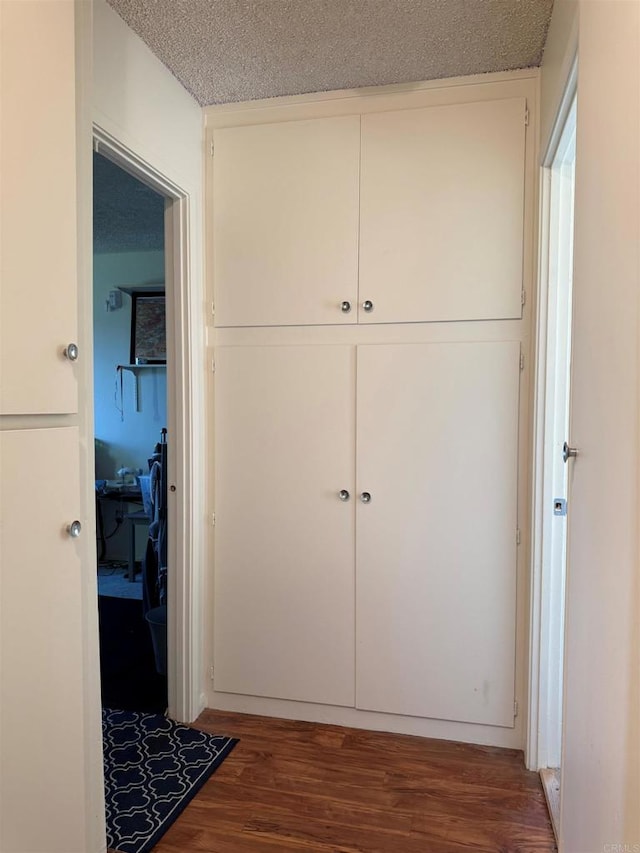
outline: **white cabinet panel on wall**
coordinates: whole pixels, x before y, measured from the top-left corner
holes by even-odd
[[[215,659],[215,688],[220,691],[349,706],[354,705],[354,500],[340,501],[339,490],[353,492],[355,427],[355,347],[331,346],[220,347],[216,353],[215,394],[216,420]]]
[[[2,713],[0,720],[0,847],[6,851],[63,850],[85,850],[83,821],[75,819],[85,806],[84,724],[81,559],[76,540],[70,537],[65,527],[77,518],[79,507],[79,433],[76,427],[0,431],[0,456],[2,467],[0,566],[2,593],[0,600],[0,694]]]
[[[216,323],[221,326],[245,326],[354,323],[357,311],[360,116],[347,116],[222,129],[215,131],[213,231],[213,245]],[[350,313],[340,309],[344,301],[353,306]]]
[[[523,246],[525,135],[525,98],[505,99],[362,115],[362,164],[361,191],[359,323],[521,318]],[[365,300],[374,304],[370,313],[361,309]]]
[[[519,379],[519,346],[518,342],[358,346],[357,491],[371,493],[370,503],[357,502],[356,586],[357,590],[357,708],[384,712],[504,726],[513,726],[516,598],[516,551]]]
[[[0,414],[76,413],[77,409],[77,378],[73,365],[63,356],[66,345],[77,340],[76,223],[76,153],[74,3],[2,2],[0,12],[0,110],[2,117],[0,132],[0,241],[2,248],[0,263]]]

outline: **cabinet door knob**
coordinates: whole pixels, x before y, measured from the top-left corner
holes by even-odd
[[[566,464],[570,458],[574,458],[578,456],[579,452],[577,448],[571,447],[565,440],[563,447],[563,460]]]
[[[64,350],[64,355],[67,359],[71,361],[75,361],[78,359],[79,351],[77,344],[73,343],[69,343]]]
[[[81,522],[79,520],[75,520],[67,526],[67,531],[69,536],[73,538],[77,538],[80,536],[82,528]]]
[[[350,494],[348,490],[343,489],[339,491],[338,496],[341,501],[345,502],[349,500],[350,496]]]
[[[360,498],[360,499],[363,503],[367,503],[371,502],[372,497],[370,493],[365,491],[361,493]]]
[[[345,314],[350,312],[351,310],[351,303],[348,301],[342,301],[341,306],[341,311]]]
[[[374,306],[372,302],[373,301],[367,300],[362,303],[362,306],[364,310],[364,311],[369,313],[373,310]]]

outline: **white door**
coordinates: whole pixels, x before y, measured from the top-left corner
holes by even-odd
[[[511,727],[514,719],[519,368],[520,349],[518,342],[358,346],[357,430],[357,562],[356,569],[357,677],[356,704],[361,709]]]
[[[362,119],[359,322],[403,322],[521,318],[525,141],[525,98],[506,99],[363,115]]]
[[[360,116],[348,116],[223,129],[215,131],[214,178],[215,195],[213,230],[216,325],[221,326],[247,326],[355,323],[357,314]]]
[[[216,353],[215,394],[216,475],[215,574],[215,689],[227,692],[354,706],[354,578],[353,555],[354,530],[355,348],[348,346],[220,347]],[[340,491],[350,494],[342,501]]]
[[[31,853],[44,850],[56,853],[85,850],[84,816],[73,813],[85,803],[84,709],[81,558],[78,543],[65,529],[80,513],[78,459],[79,433],[76,427],[0,431],[0,458],[2,469],[2,488],[0,496],[0,674],[0,750],[0,849],[5,853]]]
[[[63,353],[68,344],[77,342],[76,197],[76,150],[74,4],[70,2],[2,2],[0,12],[0,106],[2,115],[0,147],[0,301],[0,414],[77,413],[77,370]]]

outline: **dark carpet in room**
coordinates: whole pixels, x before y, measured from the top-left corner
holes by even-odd
[[[143,615],[143,604],[141,600],[103,596],[98,596],[102,698],[102,706],[115,709],[153,713],[163,713],[167,707],[167,678],[156,672],[150,631]]]

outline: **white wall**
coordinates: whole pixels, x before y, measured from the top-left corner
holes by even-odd
[[[139,371],[138,382],[140,412],[136,409],[134,391],[136,379],[133,373],[124,370],[122,377],[122,400],[120,394],[120,377],[116,373],[116,365],[130,363],[131,296],[123,293],[121,309],[107,311],[105,305],[109,292],[119,286],[140,287],[164,282],[164,252],[160,251],[97,253],[93,259],[94,281],[93,321],[94,335],[94,426],[96,445],[96,479],[115,479],[117,470],[122,467],[141,468],[145,474],[148,470],[148,458],[160,436],[161,429],[167,425],[166,382],[166,369],[162,367]],[[127,560],[128,548],[127,529],[123,526],[107,543],[107,559]],[[106,533],[112,532],[117,503],[103,502],[102,509]],[[141,559],[145,545],[145,537],[141,531],[136,537],[137,559]]]
[[[167,421],[166,394],[166,371],[161,368],[139,372],[139,402],[141,411],[136,411],[134,396],[135,379],[132,373],[123,373],[122,415],[119,409],[121,403],[115,365],[129,363],[130,347],[131,297],[122,293],[122,308],[107,312],[105,305],[109,292],[121,285],[136,287],[164,281],[164,251],[148,251],[143,252],[107,253],[94,255],[94,393],[95,437],[100,446],[96,456],[96,478],[115,479],[115,471],[122,466],[147,468],[147,460]]]
[[[640,201],[640,3],[623,0],[583,0],[578,4],[556,0],[542,76],[542,110],[548,132],[563,84],[562,74],[576,22],[578,26],[578,86],[574,275],[574,323],[571,440],[581,450],[570,475],[569,551],[565,669],[565,715],[562,783],[561,849],[569,853],[605,853],[640,850],[640,754],[638,549],[638,466],[640,459],[638,436],[638,344]]]
[[[170,711],[181,719],[193,719],[202,705],[202,593],[205,537],[204,482],[199,473],[205,469],[204,410],[204,377],[205,373],[202,221],[203,195],[203,144],[202,111],[196,102],[104,0],[93,0],[94,16],[93,42],[94,64],[93,113],[95,125],[178,187],[186,200],[186,224],[190,258],[184,272],[183,287],[177,295],[173,313],[177,323],[173,327],[168,316],[168,346],[177,348],[175,394],[180,397],[168,415],[170,433],[182,435],[185,452],[182,468],[177,453],[169,453],[169,478],[178,484],[170,502],[170,560],[182,548],[181,569],[170,574],[169,605],[169,661]],[[185,345],[179,334],[183,318],[191,338]],[[176,614],[181,612],[184,631],[178,636]],[[172,393],[171,371],[167,375],[169,401]],[[185,472],[195,472],[192,481]]]

